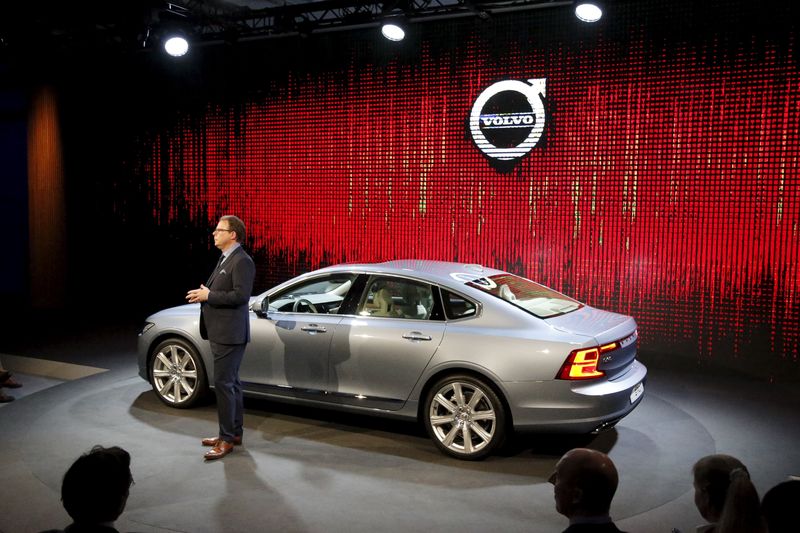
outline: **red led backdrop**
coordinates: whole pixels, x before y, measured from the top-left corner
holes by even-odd
[[[299,65],[235,104],[210,103],[203,112],[183,113],[172,127],[149,135],[138,171],[146,181],[152,213],[164,221],[186,216],[193,224],[210,228],[219,214],[236,213],[247,222],[254,253],[287,259],[290,272],[273,272],[267,263],[258,266],[276,283],[295,273],[338,262],[423,258],[486,264],[519,273],[594,305],[634,315],[639,323],[643,348],[698,358],[781,359],[797,364],[800,335],[799,225],[800,85],[792,36],[727,39],[716,34],[698,41],[655,39],[640,28],[631,29],[624,40],[601,36],[536,46],[522,38],[509,38],[498,52],[496,41],[473,30],[458,47],[437,46],[433,37],[420,39],[416,58],[370,63],[353,47],[348,69],[306,71]],[[467,122],[475,98],[489,85],[503,79],[523,80],[546,77],[547,120],[542,141],[512,169],[496,170],[471,141]]]

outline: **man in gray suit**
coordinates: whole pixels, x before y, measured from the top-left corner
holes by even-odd
[[[220,219],[213,233],[215,246],[222,251],[222,256],[206,284],[188,292],[186,298],[191,303],[201,303],[200,330],[202,338],[208,338],[214,357],[214,383],[218,410],[219,436],[202,439],[202,445],[213,447],[203,456],[208,460],[218,459],[230,453],[235,445],[241,444],[243,432],[243,396],[238,371],[250,338],[248,302],[252,292],[256,267],[250,257],[240,245],[245,239],[245,225],[238,217],[227,215]]]

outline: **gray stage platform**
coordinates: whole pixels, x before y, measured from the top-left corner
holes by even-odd
[[[245,445],[221,461],[204,464],[199,438],[216,432],[214,406],[184,411],[165,408],[137,375],[132,353],[94,348],[89,363],[61,378],[53,373],[53,362],[28,355],[23,360],[5,357],[7,367],[25,366],[19,377],[27,385],[10,393],[20,397],[0,410],[0,532],[27,533],[70,523],[59,502],[60,480],[70,463],[94,444],[119,445],[131,452],[135,483],[125,512],[117,524],[121,531],[152,532],[218,532],[259,531],[320,532],[395,532],[562,531],[567,521],[554,511],[552,488],[546,481],[561,453],[578,443],[608,452],[619,467],[621,483],[611,514],[628,531],[668,531],[675,526],[686,533],[702,522],[693,504],[690,469],[697,457],[721,451],[738,456],[748,465],[760,492],[800,471],[800,396],[796,384],[767,384],[760,380],[651,367],[646,397],[641,406],[612,431],[584,441],[544,436],[518,438],[507,452],[478,463],[461,462],[441,456],[418,426],[247,399]],[[57,358],[60,347],[47,350]]]

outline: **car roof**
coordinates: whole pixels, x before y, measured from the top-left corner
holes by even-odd
[[[321,269],[315,272],[352,271],[362,271],[374,273],[394,274],[408,276],[416,276],[436,283],[453,286],[460,286],[472,279],[491,276],[506,273],[503,271],[481,265],[429,260],[405,259],[401,260],[394,260],[381,263],[360,263],[342,264]]]

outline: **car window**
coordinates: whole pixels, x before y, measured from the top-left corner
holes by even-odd
[[[430,319],[434,308],[434,300],[432,288],[427,284],[408,279],[388,277],[376,277],[371,280],[360,305],[358,314],[364,316],[374,316],[426,320]]]
[[[353,273],[336,273],[314,278],[300,282],[270,296],[269,305],[270,310],[282,312],[315,313],[321,313],[336,314],[352,286],[357,275]]]
[[[571,312],[581,308],[583,304],[567,296],[525,278],[506,273],[493,276],[476,278],[465,283],[470,286],[484,291],[508,302],[540,318],[547,318]]]
[[[476,304],[462,296],[442,288],[441,292],[447,316],[450,319],[456,319],[469,317],[475,315],[477,311],[477,307]]]

